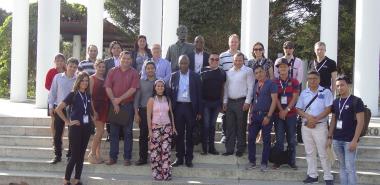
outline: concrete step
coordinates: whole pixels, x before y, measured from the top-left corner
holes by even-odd
[[[269,169],[268,172],[260,172],[259,169],[250,170],[246,170],[244,165],[234,164],[236,165],[216,164],[196,164],[193,168],[189,168],[182,166],[173,168],[173,177],[178,178],[206,178],[235,180],[240,179],[269,181],[274,179],[284,181],[295,181],[300,182],[305,178],[306,168],[300,168],[297,170],[293,170],[286,167],[281,168],[278,170]],[[85,164],[83,171],[87,174],[106,174],[110,176],[116,175],[124,175],[126,174],[136,176],[148,176],[152,173],[149,165],[141,166],[132,166],[126,167],[119,163],[112,166],[108,166],[103,164],[99,165],[93,165]],[[64,174],[65,167],[66,163],[59,163],[55,165],[51,165],[45,162],[31,161],[19,161],[15,162],[0,162],[1,169],[8,171],[26,171],[44,173],[49,172],[53,172]],[[367,170],[365,171],[358,171],[359,183],[368,184],[376,184],[380,179],[380,170]],[[333,172],[336,182],[340,182],[337,173],[334,171]],[[319,170],[320,176],[321,178],[323,176],[321,170]]]

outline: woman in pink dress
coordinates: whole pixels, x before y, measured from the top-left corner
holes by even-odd
[[[152,176],[154,180],[171,180],[171,176],[172,172],[171,167],[170,155],[172,135],[177,133],[174,124],[173,112],[172,111],[170,99],[166,96],[165,91],[165,82],[162,80],[156,80],[154,84],[153,97],[149,98],[147,105],[147,116],[149,135],[151,143],[150,144],[151,155],[150,160],[151,160]]]

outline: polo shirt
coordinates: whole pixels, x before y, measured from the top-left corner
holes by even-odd
[[[84,126],[83,117],[84,115],[88,115],[89,123],[91,122],[92,109],[91,104],[91,97],[89,93],[82,93],[78,91],[76,92],[71,92],[67,95],[63,101],[65,104],[70,106],[70,120],[78,120],[82,126],[83,124]],[[85,110],[85,105],[87,106]]]
[[[219,67],[220,67],[225,71],[227,71],[233,67],[233,54],[229,51],[231,50],[228,50],[220,54],[219,59],[220,57],[220,62]],[[247,67],[248,65],[248,60],[246,56],[244,54],[244,63]],[[239,50],[238,52],[240,52]]]
[[[304,110],[308,103],[312,100],[314,96],[318,93],[318,96],[305,112],[305,113],[309,114],[313,116],[317,116],[325,110],[325,108],[329,107],[332,105],[333,101],[333,97],[331,91],[321,86],[319,86],[317,92],[315,93],[310,90],[310,88],[306,88],[306,89],[302,91],[297,103],[296,106],[299,109]],[[322,119],[317,122],[327,123],[328,118],[327,116]]]
[[[259,111],[268,112],[270,108],[272,102],[272,98],[271,95],[273,94],[277,94],[278,90],[277,84],[272,81],[273,80],[267,79],[263,84],[261,88],[259,88],[259,83],[257,83],[254,85],[253,92],[253,99],[252,108],[251,110],[255,112],[255,111]]]
[[[342,129],[339,129],[335,128],[334,131],[333,135],[333,139],[341,141],[351,142],[355,134],[356,127],[357,125],[356,114],[364,111],[364,106],[363,101],[359,98],[353,95],[351,95],[348,99],[346,98],[341,98],[343,99],[338,98],[334,100],[332,108],[332,114],[335,114],[336,120],[341,119],[342,121]],[[353,106],[354,99],[358,99],[357,103],[355,110]],[[342,113],[340,114],[339,106],[339,102],[342,110]],[[342,106],[346,100],[347,100],[346,105]]]
[[[122,71],[120,66],[118,67],[111,68],[107,76],[105,83],[105,87],[107,88],[111,88],[111,89],[113,93],[114,97],[119,97],[123,95],[125,93],[131,88],[139,89],[139,76],[137,72],[134,68],[131,67],[125,71]],[[133,102],[134,98],[134,94],[122,101],[122,104],[126,103]]]
[[[154,61],[156,69],[155,72],[157,80],[158,79],[164,80],[166,84],[167,83],[168,83],[171,77],[172,69],[171,71],[171,66],[170,62],[165,59],[161,58],[156,59],[152,58],[153,62]],[[141,74],[141,79],[146,79],[147,77],[145,70],[146,63],[145,61],[142,67]]]
[[[89,60],[84,60],[79,63],[78,67],[78,71],[83,71],[87,72],[90,76],[96,73],[95,72],[94,62],[93,62],[88,59]]]
[[[285,95],[287,98],[287,104],[283,104],[280,106],[285,109],[293,99],[293,93],[299,93],[299,84],[298,80],[294,79],[295,78],[290,79],[288,78],[287,80],[283,81],[278,78],[279,79],[275,79],[274,82],[277,86],[278,92],[278,101],[282,102],[281,101],[281,96]],[[290,111],[288,112],[287,117],[290,117],[296,115],[296,111],[295,107],[292,107]],[[278,114],[278,110],[276,110],[276,114]]]
[[[223,86],[226,80],[226,74],[222,69],[218,68],[214,70],[213,71],[210,67],[206,67],[202,69],[201,73],[202,91],[203,100],[214,101],[221,101],[222,99]]]
[[[317,62],[316,60],[310,62],[309,66],[309,70],[314,70],[320,73],[320,86],[331,89],[331,73],[336,72],[337,70],[337,65],[335,61],[327,57],[325,57],[321,62]]]

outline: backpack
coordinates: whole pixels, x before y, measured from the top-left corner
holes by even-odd
[[[364,104],[364,123],[362,131],[360,135],[360,137],[365,136],[367,134],[369,125],[371,118],[371,110],[367,107],[368,106]],[[355,96],[354,100],[353,101],[353,109],[355,113],[356,107],[360,98],[359,98]],[[356,121],[356,116],[355,119]]]

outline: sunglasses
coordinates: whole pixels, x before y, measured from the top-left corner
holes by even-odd
[[[219,58],[210,58],[211,61],[219,61]]]
[[[257,51],[263,51],[263,48],[255,48],[252,50]]]

